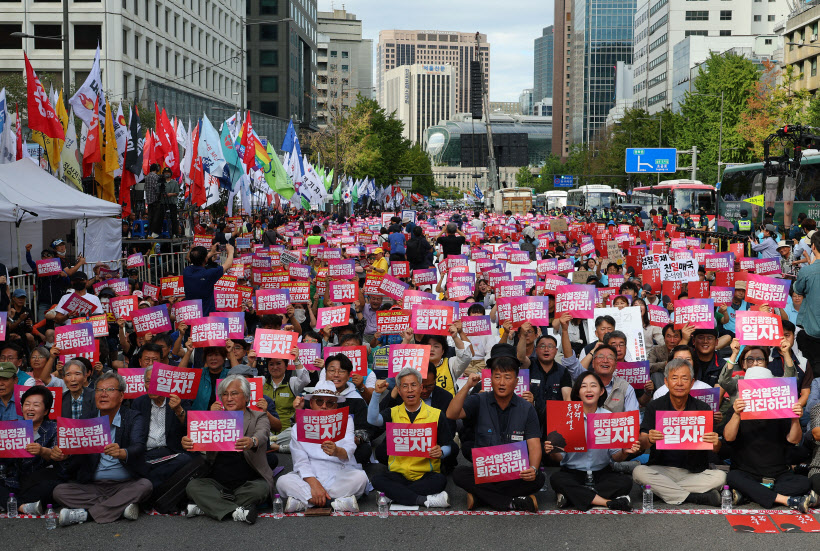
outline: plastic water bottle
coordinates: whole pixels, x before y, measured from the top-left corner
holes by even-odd
[[[547,474],[544,467],[540,468],[541,473],[544,477],[544,483],[540,490],[542,492],[544,492],[548,490],[549,486],[549,480],[547,476]]]
[[[587,470],[586,475],[586,481],[585,486],[590,489],[595,490],[595,486],[594,477],[592,471]]]
[[[10,493],[7,504],[7,510],[8,518],[18,518],[18,503],[14,493]]]
[[[386,497],[384,493],[380,493],[378,501],[378,514],[379,518],[385,518],[385,519],[389,517],[389,501],[387,497]]]
[[[654,502],[653,504],[654,496],[650,485],[646,485],[643,491],[643,511],[650,511],[654,509]]]
[[[721,493],[721,508],[722,512],[727,513],[732,512],[732,493],[728,485],[724,485],[723,489]]]
[[[48,504],[46,515],[46,529],[51,530],[55,529],[57,525],[57,516],[53,509],[53,504]]]
[[[283,501],[279,494],[275,494],[273,502],[273,518],[278,520],[284,518],[284,508]]]

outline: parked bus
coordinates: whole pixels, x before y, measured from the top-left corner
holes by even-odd
[[[536,197],[536,207],[548,210],[556,208],[564,208],[567,204],[567,191],[555,190],[538,194]]]
[[[671,213],[672,208],[677,208],[680,213],[688,209],[695,215],[701,207],[705,209],[707,213],[714,214],[715,196],[715,188],[696,180],[678,179],[665,181],[658,185],[640,187],[633,189],[633,202],[638,192],[646,200],[645,194],[652,196],[653,208],[663,208]]]
[[[611,208],[624,201],[626,196],[625,193],[606,185],[585,185],[574,189],[568,190],[566,205],[571,208],[586,210],[596,209]]]

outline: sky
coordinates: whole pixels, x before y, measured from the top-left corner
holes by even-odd
[[[331,11],[334,7],[354,14],[362,21],[364,38],[372,39],[375,54],[379,31],[388,29],[453,31],[474,33],[478,31],[487,35],[490,46],[490,101],[518,101],[521,90],[533,87],[533,40],[542,35],[542,29],[553,23],[553,3],[535,0],[423,0],[318,0],[318,11]],[[376,75],[374,67],[374,85]]]

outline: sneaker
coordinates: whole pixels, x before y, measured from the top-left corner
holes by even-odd
[[[359,508],[357,500],[355,496],[351,495],[352,496],[341,497],[336,499],[331,502],[331,506],[335,512],[359,512]],[[290,505],[290,497],[288,505]]]
[[[233,512],[232,517],[234,521],[240,522],[244,522],[248,524],[255,524],[258,514],[257,510],[255,506],[251,506],[247,508],[243,507],[239,507]]]
[[[88,517],[87,511],[84,509],[69,509],[65,508],[60,511],[58,522],[60,526],[68,526],[74,524],[78,524],[87,521]]]
[[[123,513],[123,518],[130,520],[137,520],[139,513],[139,507],[136,503],[132,503],[126,507]]]
[[[716,490],[711,490],[711,491],[700,493],[695,493],[693,492],[689,494],[685,501],[693,504],[706,505],[717,507],[721,507],[721,498],[720,493]]]
[[[33,503],[25,503],[19,506],[18,510],[20,514],[29,515],[43,515],[44,512],[41,500]]]
[[[186,511],[186,517],[190,518],[204,514],[202,510],[195,504],[188,504]]]
[[[612,510],[623,511],[632,511],[631,500],[629,496],[623,495],[625,496],[620,496],[608,501],[606,505],[608,509]]]
[[[556,495],[556,508],[558,509],[562,509],[567,508],[569,504],[568,500],[564,494],[558,493]]]
[[[820,496],[813,490],[811,490],[809,496],[810,497],[809,506],[811,508],[816,508],[820,500]],[[41,514],[43,513],[38,513]]]
[[[811,495],[804,495],[802,496],[795,496],[789,497],[787,503],[790,508],[798,511],[804,514],[808,513],[810,506]]]
[[[159,235],[155,233],[151,233],[149,236],[149,238],[153,239],[157,239],[159,236]]]
[[[630,474],[634,471],[635,468],[640,465],[640,461],[625,461],[621,462],[614,462],[612,465],[612,470],[619,473]]]
[[[450,506],[449,504],[448,495],[446,491],[441,492],[436,494],[428,495],[424,503],[425,507],[432,508],[432,507],[441,508],[445,508]]]
[[[526,496],[519,496],[512,499],[510,503],[510,510],[517,511],[531,512],[532,513],[537,512],[538,508],[537,500],[534,495],[530,495]]]
[[[279,446],[278,453],[290,453],[290,449],[289,444],[285,443],[287,444],[280,444]]]
[[[304,511],[307,509],[307,505],[291,496],[287,498],[285,513],[294,513]]]

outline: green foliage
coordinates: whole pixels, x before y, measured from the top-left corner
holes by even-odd
[[[404,174],[429,174],[429,176],[413,176],[413,182],[412,191],[425,195],[429,195],[435,185],[430,159],[421,146],[417,144],[405,151],[401,157],[398,167],[399,173]]]
[[[529,166],[521,166],[516,176],[516,187],[529,187],[533,188],[537,182],[538,178],[534,175],[532,173]]]
[[[432,191],[435,195],[434,196],[444,200],[458,200],[463,199],[463,193],[460,189],[456,187],[438,186],[434,186]]]

